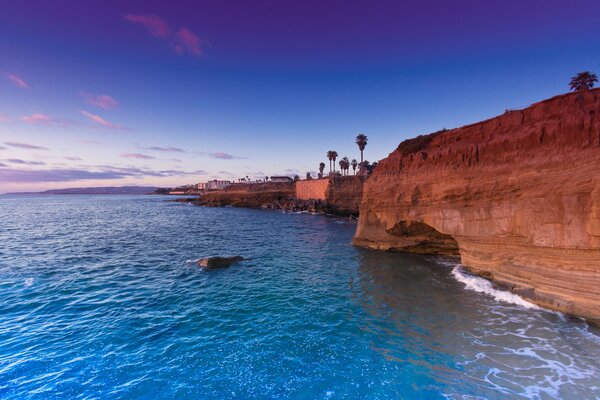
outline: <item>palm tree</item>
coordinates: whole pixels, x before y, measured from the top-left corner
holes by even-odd
[[[597,75],[589,71],[585,71],[579,73],[571,79],[569,86],[571,91],[586,91],[593,88],[595,82],[598,82],[598,78]]]
[[[319,165],[319,170],[321,177],[322,177],[325,166],[325,163],[321,162]]]
[[[338,155],[339,154],[335,151],[331,150],[327,152],[327,156],[330,161],[330,173],[332,170],[332,164],[333,166],[333,173],[335,173],[335,162]]]
[[[330,150],[327,152],[327,156],[329,160],[330,164],[330,175],[332,171],[332,167],[333,155],[334,151],[332,150]]]
[[[347,172],[349,169],[350,163],[348,157],[345,156],[341,161],[342,163],[343,161],[343,170],[345,170],[347,176]]]
[[[353,170],[355,176],[356,174],[356,170],[358,163],[356,159],[353,159],[351,162],[351,163]]]
[[[367,144],[368,140],[367,136],[361,133],[362,134],[357,135],[356,138],[356,143],[358,146],[360,150],[361,154],[361,164],[363,161],[363,152]]]

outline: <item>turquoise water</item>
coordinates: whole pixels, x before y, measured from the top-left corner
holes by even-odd
[[[356,224],[343,219],[247,209],[194,207],[151,196],[0,196],[0,399],[353,399],[596,398],[600,396],[600,340],[583,321],[509,302],[510,298],[467,289],[465,282],[476,288],[449,260],[362,250],[349,245]],[[206,255],[239,254],[250,260],[224,270],[206,272],[187,262]]]

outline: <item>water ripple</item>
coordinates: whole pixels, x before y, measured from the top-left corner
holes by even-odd
[[[113,398],[148,399],[196,398],[207,399],[348,399],[447,398],[457,399],[554,398],[596,398],[600,396],[600,342],[583,321],[512,303],[499,301],[487,293],[465,290],[464,284],[454,279],[451,266],[438,259],[355,249],[349,243],[356,225],[343,219],[255,210],[201,208],[167,202],[159,196],[1,196],[0,201],[0,365],[0,399]],[[215,254],[239,254],[250,260],[225,270],[203,271],[188,261]]]

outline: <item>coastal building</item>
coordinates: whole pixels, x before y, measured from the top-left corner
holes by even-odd
[[[230,181],[220,180],[216,180],[216,179],[211,181],[198,183],[197,185],[197,189],[200,190],[219,190],[224,189],[232,184],[231,183]]]
[[[287,176],[274,176],[270,177],[270,179],[271,182],[292,182],[295,181],[291,178]]]

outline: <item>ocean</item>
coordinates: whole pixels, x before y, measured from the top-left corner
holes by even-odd
[[[600,397],[600,332],[579,319],[540,309],[509,293],[497,290],[485,280],[466,274],[453,259],[364,250],[350,244],[357,223],[340,218],[237,208],[207,208],[172,202],[162,196],[25,195],[0,197],[0,399],[297,399],[588,399]],[[202,271],[192,261],[210,255],[241,255],[248,260],[224,270]]]

